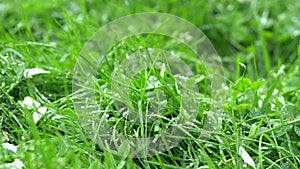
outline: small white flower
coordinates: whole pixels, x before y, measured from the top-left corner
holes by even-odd
[[[282,65],[277,73],[277,75],[281,75],[284,74],[285,66],[286,65]]]
[[[41,107],[41,103],[38,102],[33,99],[29,96],[26,96],[24,99],[24,101],[19,101],[19,103],[22,107],[27,109],[30,110],[38,110],[34,112],[33,113],[33,119],[35,124],[37,124],[37,122],[41,119],[43,115],[45,115],[47,111],[47,107]]]
[[[10,163],[6,163],[4,166],[6,167],[4,168],[15,169],[22,169],[24,166],[23,162],[21,160],[17,159],[15,159],[14,162]]]
[[[45,114],[47,110],[47,108],[45,107],[41,107],[37,109],[37,112],[34,112],[33,115],[33,119],[35,124],[37,124],[37,123],[41,118],[44,114],[45,116]]]
[[[44,74],[50,73],[50,71],[48,71],[38,68],[33,68],[31,69],[25,69],[25,71],[23,73],[24,77],[27,78],[32,78],[33,75]]]
[[[40,106],[41,104],[38,102],[34,100],[29,96],[26,96],[24,99],[24,101],[19,101],[19,103],[23,108],[27,108],[27,109],[31,110]]]
[[[9,143],[4,143],[3,142],[2,147],[11,151],[15,153],[17,152],[17,148],[19,147]]]

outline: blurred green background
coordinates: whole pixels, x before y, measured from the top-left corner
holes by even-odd
[[[99,28],[103,25],[113,20],[126,15],[142,12],[161,12],[173,14],[183,18],[191,22],[201,29],[209,38],[222,58],[225,65],[232,72],[232,64],[239,55],[241,62],[248,65],[249,76],[256,78],[254,74],[253,62],[257,62],[258,72],[259,76],[265,76],[270,69],[285,64],[289,65],[295,62],[297,58],[297,47],[300,35],[300,4],[295,0],[289,0],[285,1],[277,0],[212,0],[208,1],[200,0],[182,1],[184,0],[157,1],[149,0],[145,1],[141,0],[107,1],[85,0],[75,1],[59,0],[47,1],[29,0],[19,1],[0,1],[0,37],[1,41],[0,46],[3,48],[8,45],[15,45],[24,43],[27,41],[44,43],[57,46],[51,57],[63,62],[66,61],[65,66],[70,69],[74,64],[75,57],[89,37]],[[43,59],[35,56],[31,52],[32,58]]]

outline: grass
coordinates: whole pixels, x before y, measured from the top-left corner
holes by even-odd
[[[299,11],[300,7],[296,0],[281,1],[277,0],[271,1],[188,1],[113,1],[109,2],[89,0],[71,1],[47,1],[42,3],[35,0],[27,0],[20,2],[14,1],[0,1],[0,143],[9,143],[19,147],[16,152],[0,145],[0,168],[9,168],[8,164],[20,159],[26,168],[199,168],[253,168],[249,164],[252,158],[256,168],[285,168],[300,169],[300,78]],[[165,71],[154,66],[159,55],[145,55],[152,59],[147,69],[132,73],[132,80],[114,79],[113,73],[128,53],[133,55],[135,51],[145,52],[147,48],[163,47],[181,57],[194,74],[194,80],[198,79],[196,95],[199,109],[190,127],[180,128],[186,133],[180,142],[167,151],[140,158],[131,158],[129,152],[132,147],[125,144],[117,146],[118,153],[124,156],[115,155],[95,142],[82,125],[80,114],[76,113],[73,101],[77,96],[72,91],[73,69],[85,42],[102,26],[117,18],[139,12],[163,12],[173,14],[190,21],[204,32],[212,42],[222,59],[224,67],[226,83],[226,99],[220,112],[207,111],[212,106],[210,84],[211,80],[207,74],[205,66],[198,62],[194,53],[187,47],[164,36],[140,36],[127,39],[110,50],[103,68],[97,70],[97,77],[93,82],[95,87],[97,102],[108,116],[109,123],[114,132],[119,132],[134,137],[146,137],[158,135],[171,126],[179,127],[171,120],[181,113],[183,99],[179,97],[181,88],[176,83],[176,77],[171,74],[167,64]],[[121,113],[124,106],[121,100],[113,99],[114,94],[122,92],[129,95],[126,101],[133,110],[144,112],[157,107],[162,113],[149,123],[133,123],[142,120],[149,120],[142,115],[137,117],[133,114],[127,116]],[[199,131],[210,126],[204,126],[205,122],[210,122],[212,126],[217,126],[215,132],[204,140]],[[23,72],[36,67],[49,71],[49,73],[34,75],[29,79]],[[46,113],[36,123],[33,118],[33,112],[39,112],[41,107],[47,108]],[[21,105],[28,96],[40,104],[32,107]],[[219,124],[214,120],[216,112],[223,121]],[[151,98],[161,99],[161,104],[151,102]],[[242,147],[251,159],[245,157],[241,152]],[[169,101],[164,104],[164,99]]]

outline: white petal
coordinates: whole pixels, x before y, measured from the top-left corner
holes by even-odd
[[[41,107],[36,110],[42,115],[44,115],[46,113],[47,109],[46,107]]]
[[[26,108],[30,110],[36,108],[40,106],[40,103],[36,101],[29,96],[26,96],[24,99],[24,101],[19,101],[19,104],[24,108]]]
[[[7,163],[3,166],[5,166],[5,168],[16,169],[22,169],[24,166],[23,162],[21,160],[17,159],[15,159],[14,162],[10,163]]]
[[[262,100],[259,100],[258,103],[259,108],[262,108],[263,102]]]
[[[244,148],[241,146],[239,148],[239,153],[243,159],[245,163],[249,165],[255,169],[256,169],[254,161]]]
[[[45,116],[45,114],[47,110],[47,108],[45,107],[41,107],[36,110],[39,112],[34,112],[33,115],[33,119],[35,124],[37,124],[37,122],[41,119],[44,114]]]
[[[33,115],[33,119],[35,124],[37,124],[37,123],[40,119],[42,116],[42,115],[36,112],[34,112]]]
[[[10,150],[15,153],[17,152],[17,148],[19,147],[9,143],[3,143],[2,146],[4,148]]]
[[[50,73],[50,71],[48,71],[38,68],[34,68],[30,69],[25,69],[24,73],[23,74],[25,78],[31,78],[33,75],[42,74]]]

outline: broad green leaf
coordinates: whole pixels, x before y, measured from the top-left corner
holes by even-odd
[[[252,83],[250,79],[248,78],[244,78],[240,79],[237,83],[234,88],[234,90],[240,93],[242,93],[250,89],[252,85]]]
[[[243,104],[239,104],[238,106],[240,110],[240,111],[244,112],[248,110],[251,110],[251,105],[247,103]]]
[[[256,81],[252,83],[252,88],[253,90],[257,90],[262,86],[264,85],[265,81],[263,80],[259,81]]]

